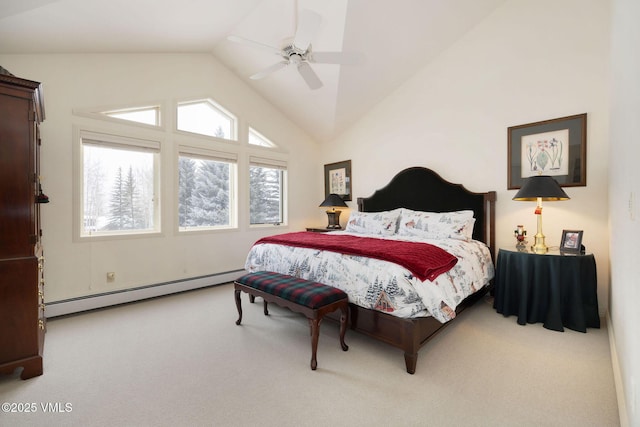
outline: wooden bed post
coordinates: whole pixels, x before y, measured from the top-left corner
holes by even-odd
[[[494,191],[490,191],[485,194],[485,206],[488,205],[489,226],[488,235],[487,234],[485,242],[489,247],[493,262],[495,263],[496,259],[496,253],[495,230],[495,205],[497,198],[497,193]]]

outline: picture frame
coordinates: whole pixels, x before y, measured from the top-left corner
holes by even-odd
[[[337,162],[324,165],[325,198],[330,194],[337,194],[345,201],[352,201],[351,160],[347,160],[345,161]]]
[[[586,153],[587,113],[575,115],[510,127],[508,129],[508,189],[519,189],[528,177],[536,175],[551,175],[562,187],[581,186],[586,186]]]
[[[563,230],[562,235],[560,247],[560,253],[573,253],[577,254],[582,252],[582,244],[583,230]]]

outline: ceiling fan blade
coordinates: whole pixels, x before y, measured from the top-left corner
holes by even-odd
[[[312,52],[307,59],[311,62],[318,63],[331,64],[354,65],[359,64],[363,62],[363,57],[360,53],[342,52]]]
[[[281,50],[275,47],[268,45],[255,41],[243,38],[238,36],[231,35],[226,38],[230,41],[238,43],[247,45],[269,51],[274,54],[281,55]]]
[[[287,66],[288,65],[288,61],[283,61],[276,63],[262,70],[257,73],[250,76],[250,79],[254,80],[258,80],[264,78],[270,74],[283,68]]]
[[[303,51],[307,50],[312,41],[319,29],[323,18],[318,14],[310,10],[304,9],[300,13],[296,32],[293,42],[294,46]]]
[[[299,72],[309,87],[309,88],[313,90],[321,88],[323,84],[317,75],[310,66],[307,62],[301,62],[297,67]]]

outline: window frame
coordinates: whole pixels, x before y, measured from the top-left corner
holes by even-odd
[[[174,230],[176,234],[183,235],[187,234],[220,232],[238,229],[238,213],[239,209],[238,202],[238,171],[239,167],[238,163],[238,153],[216,149],[216,147],[206,146],[194,142],[188,143],[176,142],[174,160],[175,189],[174,194],[175,201],[173,211],[176,219],[174,222]],[[180,225],[179,213],[180,207],[179,193],[180,189],[180,169],[179,162],[181,156],[196,158],[206,160],[225,162],[230,163],[229,204],[229,225],[225,226],[185,227]]]
[[[175,102],[173,110],[174,118],[174,131],[179,134],[191,135],[226,142],[238,142],[238,117],[222,106],[211,98],[205,97],[204,98],[179,100]],[[186,105],[199,104],[201,103],[209,103],[220,114],[229,118],[231,123],[230,129],[231,135],[227,138],[222,138],[211,135],[180,129],[178,128],[179,124],[178,121],[179,109],[181,105]]]
[[[145,105],[123,106],[106,106],[94,108],[74,108],[72,111],[75,116],[98,120],[104,123],[109,123],[110,125],[126,125],[127,127],[159,131],[165,130],[166,103],[162,102],[151,102]],[[113,112],[142,110],[155,107],[158,111],[158,125],[153,125],[141,122],[110,116],[107,113]]]
[[[284,159],[279,159],[274,156],[266,157],[262,154],[258,155],[249,153],[248,159],[247,176],[247,198],[248,202],[247,209],[247,222],[250,229],[274,227],[287,227],[289,223],[288,186],[289,175],[288,172],[288,162]],[[280,202],[280,207],[282,218],[281,223],[259,223],[253,224],[251,221],[251,168],[255,166],[265,167],[282,170],[284,176],[282,177],[281,190],[282,196]],[[259,146],[263,148],[269,147]]]
[[[254,129],[253,127],[249,126],[247,136],[247,144],[251,147],[260,147],[263,149],[276,149],[279,147],[275,143],[261,133]],[[250,143],[252,134],[254,138],[264,141],[268,145]]]
[[[73,132],[74,140],[74,166],[73,217],[73,241],[90,241],[157,236],[162,234],[162,188],[161,184],[162,178],[161,164],[162,160],[162,141],[158,139],[133,137],[122,131],[98,131],[85,127],[74,126]],[[86,232],[85,226],[84,210],[85,206],[84,193],[85,184],[84,169],[84,144],[114,148],[139,152],[148,152],[153,153],[153,228],[142,230],[127,230],[92,232]]]
[[[254,128],[245,120],[240,119],[208,95],[196,98],[169,99],[141,104],[125,106],[120,105],[73,109],[73,115],[94,120],[91,121],[80,120],[72,124],[73,130],[73,241],[147,238],[162,235],[169,229],[173,229],[175,235],[217,232],[278,226],[287,227],[289,223],[288,185],[289,175],[288,165],[289,153]],[[118,144],[123,148],[150,145],[156,148],[153,165],[153,176],[154,193],[153,200],[154,218],[153,230],[115,231],[92,233],[85,230],[83,189],[85,185],[83,146],[83,139],[88,135],[96,135]],[[229,199],[230,221],[229,226],[197,227],[181,227],[179,213],[179,160],[182,153],[187,156],[226,161],[231,160]],[[282,222],[275,224],[251,224],[251,168],[256,165],[283,169],[280,206]],[[176,129],[179,106],[206,102],[218,113],[230,120],[230,139]],[[111,116],[107,113],[134,111],[155,108],[158,120],[157,125]],[[249,143],[250,134],[272,145],[267,146]]]
[[[103,111],[100,113],[110,119],[122,120],[128,123],[134,123],[152,127],[157,128],[162,127],[162,106],[155,104],[157,105],[152,105],[137,107],[114,109]],[[148,110],[154,110],[155,112],[156,123],[152,124],[113,116],[112,114],[115,114],[122,113],[120,114],[147,111]]]

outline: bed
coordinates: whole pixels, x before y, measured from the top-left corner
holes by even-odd
[[[482,297],[490,287],[493,276],[495,207],[496,195],[494,191],[479,193],[470,192],[461,185],[449,183],[432,170],[422,167],[412,167],[399,172],[386,186],[369,197],[357,199],[358,211],[351,214],[345,230],[329,233],[288,233],[259,240],[248,254],[245,269],[250,272],[264,270],[291,275],[341,288],[350,296],[350,328],[404,351],[406,371],[411,374],[415,373],[419,349],[442,328],[451,323],[459,313]],[[305,234],[316,234],[319,240],[360,238],[364,240],[374,239],[387,247],[396,244],[398,240],[430,244],[432,250],[445,251],[456,260],[451,267],[436,271],[428,279],[403,265],[354,253],[338,253],[287,242],[298,234]],[[440,228],[422,226],[430,231],[426,240],[414,221],[434,217],[453,225],[456,231],[445,235],[433,236],[433,230],[443,233]],[[362,220],[371,234],[359,235]],[[388,226],[398,215],[394,226]],[[420,231],[416,238],[413,229]]]

